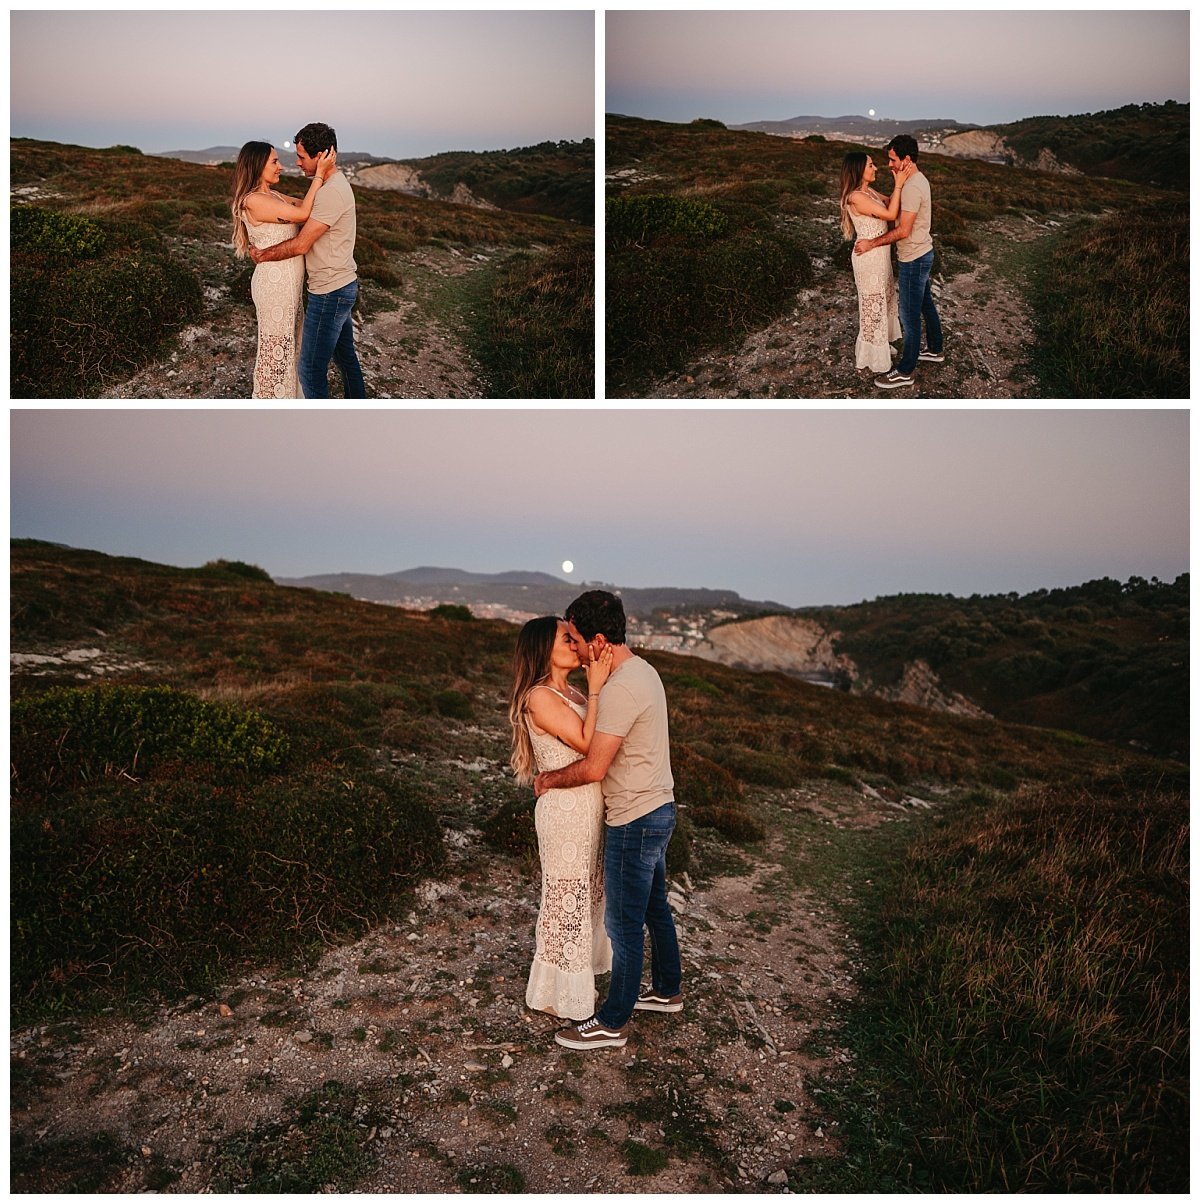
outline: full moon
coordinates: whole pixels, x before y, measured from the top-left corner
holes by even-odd
[[[291,145],[290,141],[286,140],[283,143],[283,147],[286,149],[290,149]]]
[[[876,113],[875,109],[871,108],[868,111],[868,116],[874,117]]]
[[[562,572],[569,574],[574,571],[574,564],[570,559],[562,561]]]

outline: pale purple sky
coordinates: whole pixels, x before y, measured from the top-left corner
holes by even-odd
[[[55,11],[15,11],[10,14],[11,93],[10,134],[87,146],[134,145],[147,152],[205,148],[262,139],[280,146],[309,121],[325,121],[337,130],[341,148],[406,159],[449,150],[488,150],[595,136],[594,19],[592,11],[293,11]]]
[[[257,563],[277,577],[348,571],[386,573],[427,564],[485,572],[521,569],[619,585],[729,588],[748,598],[794,605],[853,602],[895,592],[988,593],[1071,585],[1101,576],[1173,578],[1189,568],[1187,411],[929,411],[308,411],[17,411],[11,415],[11,534],[187,567],[221,557]]]
[[[606,18],[606,112],[672,121],[711,117],[733,124],[800,116],[877,115],[901,120],[939,118],[980,125],[1009,122],[1028,116],[1093,112],[1138,102],[1189,101],[1189,11],[890,11],[609,11]]]

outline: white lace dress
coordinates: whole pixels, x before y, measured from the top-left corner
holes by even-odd
[[[251,290],[257,313],[258,325],[258,344],[254,372],[252,398],[301,398],[296,369],[303,318],[303,295],[305,276],[305,260],[302,255],[287,259],[257,264],[252,279]],[[265,249],[295,237],[300,227],[292,223],[253,223],[243,217],[252,246]]]
[[[902,336],[898,315],[898,297],[891,264],[891,246],[883,246],[860,255],[852,253],[851,257],[859,301],[859,330],[855,346],[855,369],[869,369],[873,372],[887,372],[892,366],[892,353],[889,344]],[[848,210],[858,239],[873,239],[887,232],[887,223],[879,218],[857,214]]]
[[[526,992],[526,1006],[567,1019],[582,1020],[594,1015],[596,1001],[595,976],[611,969],[613,951],[604,927],[603,869],[604,801],[599,782],[571,788],[546,791],[536,802],[535,819],[542,873],[542,898],[536,925],[536,944]],[[527,721],[534,757],[540,773],[562,768],[579,759],[580,754],[555,737],[539,730]],[[565,700],[583,718],[586,709],[569,699]]]

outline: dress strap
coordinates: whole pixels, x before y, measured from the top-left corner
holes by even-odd
[[[569,704],[573,701],[568,695],[564,694],[553,687],[549,685],[539,683],[530,689],[530,693],[535,689],[541,688],[548,690],[564,700]]]

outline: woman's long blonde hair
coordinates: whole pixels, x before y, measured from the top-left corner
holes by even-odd
[[[233,219],[233,244],[237,258],[246,258],[250,245],[241,210],[246,196],[257,188],[273,148],[269,142],[249,141],[241,148],[234,169],[231,202],[230,206]]]
[[[856,236],[848,208],[848,196],[860,187],[869,156],[864,152],[851,152],[844,157],[841,172],[840,197],[841,228],[845,240],[853,240]]]
[[[528,621],[519,632],[513,660],[513,684],[510,698],[509,719],[512,730],[512,747],[510,762],[519,784],[526,785],[532,782],[537,770],[525,714],[525,707],[529,692],[548,675],[554,643],[558,636],[559,619],[554,616],[542,616]]]

